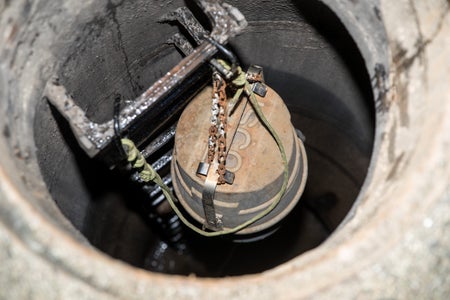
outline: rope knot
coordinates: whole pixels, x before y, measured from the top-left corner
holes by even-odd
[[[144,170],[143,170],[139,173],[141,180],[143,180],[145,182],[154,181],[156,178],[156,172],[149,164],[145,164]]]
[[[133,168],[138,169],[143,169],[139,173],[140,179],[145,182],[153,181],[156,179],[157,175],[156,171],[147,163],[145,159],[135,145],[134,142],[128,139],[122,139],[121,141],[125,152],[127,155],[127,160],[131,163]]]
[[[231,83],[237,88],[239,88],[243,87],[246,83],[247,82],[245,73],[239,65],[237,68],[237,73]],[[231,70],[231,66],[225,61],[221,59],[216,60],[226,69],[229,70]]]

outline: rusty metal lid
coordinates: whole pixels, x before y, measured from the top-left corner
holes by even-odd
[[[244,99],[238,104],[243,114],[234,114],[227,120],[230,127],[237,126],[238,128],[232,140],[226,163],[227,170],[235,173],[234,183],[230,185],[226,184],[217,186],[214,201],[216,213],[221,219],[225,229],[232,228],[245,222],[261,212],[271,204],[281,187],[283,180],[283,164],[277,144],[273,138],[258,118],[250,102]],[[202,202],[202,192],[205,179],[196,174],[199,163],[205,161],[207,153],[208,131],[210,125],[211,87],[207,87],[200,94],[195,97],[185,110],[180,118],[176,131],[174,152],[172,164],[172,175],[175,191],[182,206],[197,221],[204,224],[205,218]],[[286,192],[275,209],[266,216],[238,233],[243,234],[255,233],[266,229],[277,223],[290,212],[298,201],[304,189],[307,176],[307,161],[303,143],[297,137],[295,130],[290,121],[290,114],[280,96],[268,86],[266,97],[256,96],[264,114],[280,137],[284,145],[289,165],[289,180]]]

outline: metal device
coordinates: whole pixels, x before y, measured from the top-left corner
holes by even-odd
[[[186,211],[200,223],[213,230],[219,230],[233,228],[253,218],[263,211],[274,201],[283,181],[283,164],[276,141],[272,137],[245,96],[236,106],[227,121],[226,170],[231,178],[220,183],[220,160],[210,160],[208,132],[210,125],[209,114],[212,88],[208,87],[196,96],[184,111],[177,126],[172,164],[172,175],[174,187],[180,202]],[[307,176],[307,161],[304,147],[290,121],[290,115],[280,96],[273,90],[262,82],[262,68],[252,66],[247,74],[254,86],[262,94],[255,96],[271,125],[280,136],[285,149],[289,168],[289,181],[286,191],[277,206],[265,216],[237,233],[242,234],[252,234],[270,229],[287,215],[297,203],[304,189]]]

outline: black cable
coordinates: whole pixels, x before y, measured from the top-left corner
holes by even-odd
[[[231,63],[231,71],[234,77],[235,74],[236,76],[236,72],[238,65],[238,60],[235,54],[224,46],[212,38],[204,34],[204,38],[218,49],[218,51],[225,55],[229,60]]]

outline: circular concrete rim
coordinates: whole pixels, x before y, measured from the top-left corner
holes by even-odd
[[[0,171],[1,209],[8,209],[8,214],[2,214],[2,240],[13,241],[33,259],[43,259],[87,292],[87,297],[156,298],[239,299],[284,297],[307,298],[313,295],[324,298],[333,296],[350,297],[364,296],[377,297],[401,296],[406,298],[435,295],[444,296],[450,292],[448,274],[450,267],[448,256],[450,241],[445,229],[450,225],[450,167],[448,163],[450,150],[450,71],[450,58],[443,49],[448,49],[450,44],[450,31],[449,2],[437,0],[429,3],[385,0],[380,7],[389,38],[390,57],[389,88],[385,98],[378,104],[377,136],[371,171],[356,206],[340,230],[318,248],[279,267],[261,274],[223,279],[200,279],[191,277],[169,276],[146,272],[112,259],[81,243],[48,221],[26,199],[28,195],[14,182],[8,180],[8,168],[12,163],[3,157]]]

